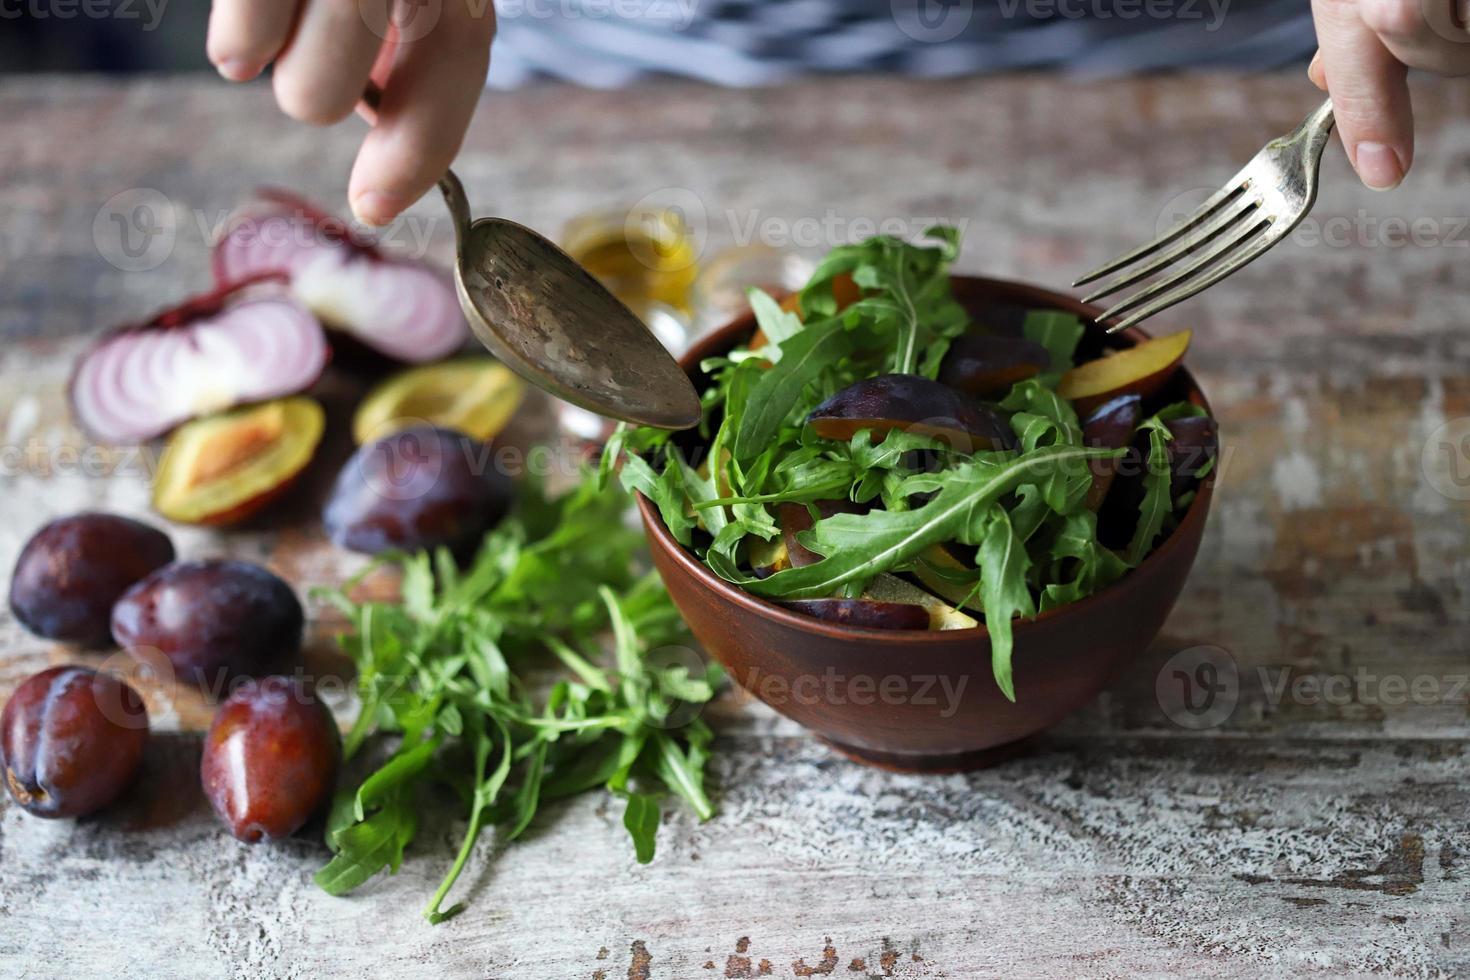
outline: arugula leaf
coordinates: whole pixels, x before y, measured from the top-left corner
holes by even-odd
[[[746,292],[758,327],[767,340],[766,350],[767,358],[772,360],[779,359],[781,345],[802,329],[801,318],[782,309],[780,305],[766,292],[757,288],[751,288]]]
[[[655,851],[655,843],[661,815],[656,796],[631,792],[628,796],[623,818],[623,822],[634,842],[636,858],[639,864],[646,864],[652,861]]]
[[[691,676],[687,667],[649,663],[647,650],[687,640],[682,621],[654,574],[638,574],[634,561],[643,554],[643,535],[625,524],[628,497],[599,491],[599,474],[589,472],[574,490],[553,500],[531,485],[516,514],[489,535],[474,562],[462,572],[447,555],[391,555],[375,567],[396,566],[401,572],[402,603],[353,602],[345,589],[327,597],[355,626],[340,642],[358,664],[362,711],[348,744],[355,749],[376,734],[398,738],[393,754],[356,787],[343,787],[335,798],[326,833],[334,857],[316,876],[322,889],[342,895],[383,871],[395,872],[417,830],[417,813],[431,784],[446,784],[465,802],[467,823],[457,854],[424,913],[429,922],[443,922],[463,906],[443,906],[487,826],[513,841],[531,824],[543,799],[603,786],[627,797],[630,778],[640,782],[631,831],[638,860],[651,860],[658,815],[648,801],[661,791],[687,798],[701,820],[713,811],[701,785],[710,733],[700,721],[671,726],[683,705],[712,699],[719,673]],[[623,477],[641,491],[659,495],[683,515],[691,469],[681,464],[657,473],[641,457],[627,457]],[[571,674],[538,699],[521,660],[543,649]],[[600,666],[608,629],[614,637],[612,673]],[[637,431],[628,431],[628,443],[645,443]]]
[[[1148,433],[1147,467],[1143,480],[1145,493],[1140,508],[1140,517],[1133,536],[1127,549],[1127,562],[1136,566],[1145,557],[1163,528],[1165,520],[1173,508],[1170,495],[1171,473],[1166,443],[1173,438],[1163,421],[1156,416],[1141,423],[1138,431]]]
[[[1045,347],[1050,355],[1050,368],[1037,377],[1038,382],[1048,388],[1055,388],[1062,375],[1073,367],[1076,347],[1084,332],[1081,320],[1075,315],[1058,311],[1030,311],[1024,320],[1022,330],[1025,337]]]
[[[940,474],[926,474],[910,481],[911,489],[938,489],[938,495],[924,505],[905,512],[876,510],[864,515],[840,514],[820,521],[800,536],[801,544],[824,556],[822,560],[803,567],[785,569],[761,580],[727,567],[714,570],[759,596],[786,598],[809,598],[831,595],[848,582],[866,580],[910,562],[929,546],[949,541],[979,544],[978,531],[1001,496],[1021,485],[1071,471],[1077,480],[1085,476],[1087,459],[1115,457],[1120,451],[1073,446],[1042,447],[1031,453],[1001,462],[979,456]]]
[[[751,389],[748,400],[752,410],[741,416],[731,451],[736,462],[746,462],[768,448],[781,426],[797,406],[802,391],[838,357],[851,348],[853,340],[840,319],[809,325],[782,344],[779,362],[764,371]]]
[[[1012,621],[1013,616],[1033,617],[1036,611],[1026,579],[1026,573],[1030,563],[1024,544],[1017,536],[1005,511],[997,510],[980,545],[978,556],[981,571],[980,599],[985,611],[985,621],[991,642],[993,674],[998,685],[1009,700],[1016,701],[1011,658],[1013,644]]]
[[[396,871],[401,862],[404,849],[413,838],[417,828],[417,814],[412,802],[401,795],[396,795],[370,817],[343,828],[333,835],[331,842],[337,853],[329,863],[316,874],[314,880],[323,890],[332,895],[342,895],[359,886],[385,868]]]

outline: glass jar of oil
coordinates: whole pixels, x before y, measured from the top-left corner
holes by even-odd
[[[694,309],[693,287],[699,276],[699,253],[691,229],[681,213],[675,209],[642,207],[624,211],[610,210],[581,215],[571,220],[563,232],[563,243],[567,252],[636,312],[656,303],[668,306],[688,316]]]

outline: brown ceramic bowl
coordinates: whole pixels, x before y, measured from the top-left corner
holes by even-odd
[[[1007,756],[1018,742],[1050,726],[1088,702],[1155,638],[1177,599],[1197,553],[1211,501],[1214,473],[1204,480],[1179,526],[1136,568],[1117,583],[1081,601],[1014,624],[1014,677],[1017,702],[1008,701],[992,679],[988,630],[896,631],[840,626],[793,612],[726,583],[672,538],[655,509],[641,495],[638,502],[656,566],[673,599],[699,641],[744,689],[859,761],[904,770],[950,771],[984,766]],[[1031,285],[955,276],[954,293],[978,321],[1004,326],[1024,308],[1052,308],[1080,314],[1088,323],[1100,310]],[[747,314],[704,338],[683,357],[681,364],[701,383],[700,360],[725,351],[754,331],[754,317]],[[1209,408],[1193,379],[1182,369],[1171,379],[1169,393]],[[1090,324],[1082,351],[1092,357],[1104,346],[1102,330]],[[1131,346],[1147,335],[1135,329],[1108,341],[1108,346]]]

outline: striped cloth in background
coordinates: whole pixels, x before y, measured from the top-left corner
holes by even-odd
[[[1197,68],[1263,70],[1306,58],[1315,48],[1314,32],[1306,0],[739,0],[496,0],[500,32],[493,51],[490,85],[513,88],[539,76],[613,89],[650,74],[688,77],[726,86],[767,86],[801,74],[827,72],[889,72],[929,78],[1022,69],[1054,69],[1093,78],[1148,70]]]

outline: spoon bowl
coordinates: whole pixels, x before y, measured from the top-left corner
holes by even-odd
[[[669,429],[684,429],[699,423],[701,402],[688,376],[642,321],[572,257],[539,233],[513,221],[492,217],[472,218],[463,185],[451,169],[438,182],[453,221],[456,240],[455,283],[461,307],[476,338],[507,365],[531,383],[572,404],[617,420]],[[363,94],[364,116],[375,119],[382,93],[370,83]]]
[[[643,322],[586,270],[548,239],[521,224],[501,218],[475,219],[461,238],[455,276],[459,299],[474,335],[495,355],[534,384],[574,405],[617,419],[669,429],[687,428],[700,421],[700,402],[688,377]]]

